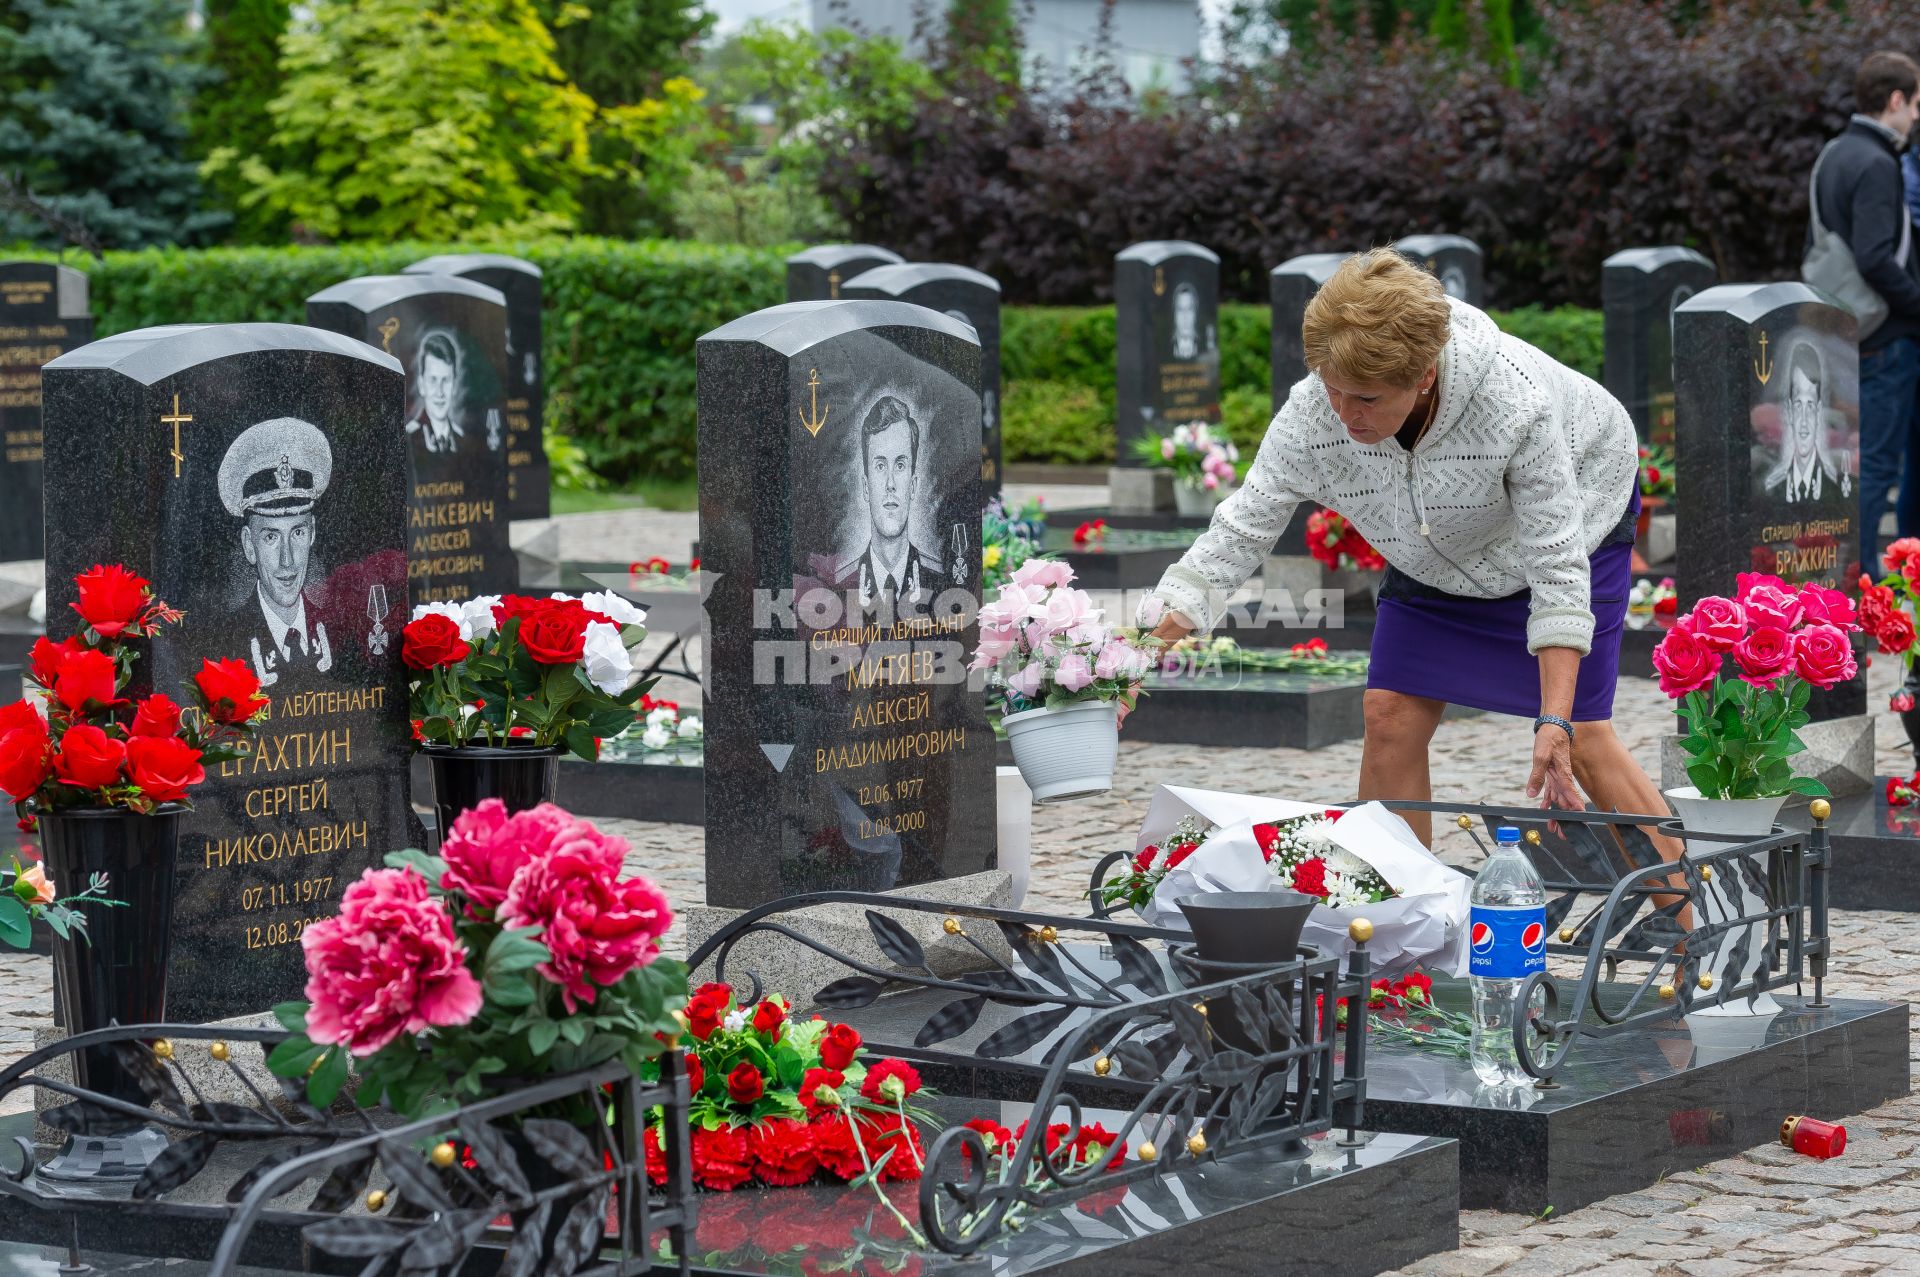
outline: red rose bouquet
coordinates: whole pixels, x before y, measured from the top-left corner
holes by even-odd
[[[1384,559],[1343,515],[1323,508],[1310,515],[1307,520],[1306,543],[1310,555],[1330,570],[1345,567],[1372,572],[1383,571],[1386,565]]]
[[[77,577],[79,634],[57,641],[42,637],[33,647],[26,677],[28,699],[0,708],[0,786],[27,828],[37,816],[82,807],[120,807],[144,814],[165,803],[185,803],[190,789],[204,780],[206,765],[246,756],[252,727],[264,717],[268,703],[252,670],[240,660],[206,661],[187,686],[186,706],[158,691],[136,702],[125,696],[138,655],[132,641],[151,638],[183,615],[154,597],[148,582],[119,565],[95,567]]]
[[[1812,584],[1791,588],[1773,575],[1740,573],[1736,598],[1707,597],[1679,619],[1655,649],[1652,658],[1662,691],[1678,702],[1687,726],[1679,744],[1689,757],[1686,773],[1705,798],[1752,798],[1799,794],[1824,797],[1829,791],[1819,780],[1793,776],[1787,759],[1805,748],[1796,731],[1811,720],[1805,709],[1813,687],[1826,689],[1853,678],[1859,670],[1849,636],[1860,628],[1852,601],[1842,592]]]
[[[410,710],[417,739],[426,744],[455,747],[474,744],[501,745],[520,740],[537,747],[563,745],[584,760],[595,761],[601,739],[618,736],[636,723],[635,705],[657,680],[635,680],[632,650],[645,638],[644,612],[610,591],[577,597],[560,593],[542,599],[515,595],[419,605],[402,634],[402,659],[411,671]]]
[[[685,966],[659,955],[659,941],[672,924],[672,908],[655,883],[622,873],[629,845],[549,803],[510,816],[499,799],[489,799],[454,820],[437,857],[410,850],[393,854],[345,890],[338,915],[309,925],[302,939],[308,976],[305,1001],[280,1004],[274,1014],[292,1035],[272,1051],[267,1064],[279,1077],[308,1077],[308,1097],[320,1108],[331,1104],[353,1067],[360,1074],[362,1103],[386,1102],[410,1118],[483,1094],[490,1076],[521,1079],[580,1071],[616,1058],[636,1072],[666,1050],[678,1028],[673,1013],[688,998]]]

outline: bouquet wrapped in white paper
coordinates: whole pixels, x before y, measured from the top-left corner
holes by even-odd
[[[1135,875],[1162,874],[1139,912],[1150,925],[1186,930],[1179,899],[1212,891],[1293,891],[1297,873],[1325,902],[1315,908],[1301,938],[1323,952],[1343,955],[1352,947],[1346,931],[1351,920],[1364,915],[1376,928],[1369,946],[1376,975],[1394,975],[1418,965],[1451,975],[1465,975],[1471,878],[1439,862],[1398,815],[1372,801],[1334,814],[1317,804],[1164,785],[1156,791],[1136,847]],[[1179,843],[1162,848],[1178,830]]]

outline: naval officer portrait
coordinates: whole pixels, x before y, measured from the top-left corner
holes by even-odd
[[[285,416],[260,422],[243,431],[229,447],[218,471],[218,492],[227,511],[242,522],[237,532],[242,552],[254,575],[255,591],[232,615],[233,636],[264,686],[272,686],[289,670],[329,671],[334,661],[325,625],[310,614],[307,583],[315,536],[314,506],[330,485],[332,454],[326,436],[313,424]]]
[[[865,610],[883,595],[893,596],[897,603],[925,609],[950,584],[937,555],[924,554],[910,539],[914,498],[920,475],[922,425],[907,403],[895,394],[881,395],[866,414],[861,428],[859,486],[870,519],[867,546],[843,566],[835,588],[859,593],[860,606]]]
[[[409,435],[429,453],[449,453],[458,451],[464,431],[459,421],[461,361],[458,344],[447,330],[437,329],[428,332],[421,341],[415,358],[413,389],[420,401],[419,412],[406,423]]]

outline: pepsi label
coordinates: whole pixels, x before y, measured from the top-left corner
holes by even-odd
[[[1496,979],[1520,979],[1545,968],[1546,927],[1544,906],[1502,906],[1476,905],[1471,908],[1469,976]]]

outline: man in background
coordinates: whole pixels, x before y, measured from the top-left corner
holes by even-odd
[[[1920,66],[1904,54],[1884,51],[1868,55],[1857,72],[1854,86],[1857,109],[1844,132],[1822,153],[1813,193],[1820,222],[1848,245],[1861,278],[1887,303],[1887,317],[1860,342],[1861,571],[1877,576],[1880,526],[1889,489],[1899,480],[1898,534],[1911,535],[1920,524],[1920,496],[1909,461],[1910,441],[1920,414],[1920,262],[1913,251],[1914,230],[1907,207],[1900,156],[1920,112]]]

